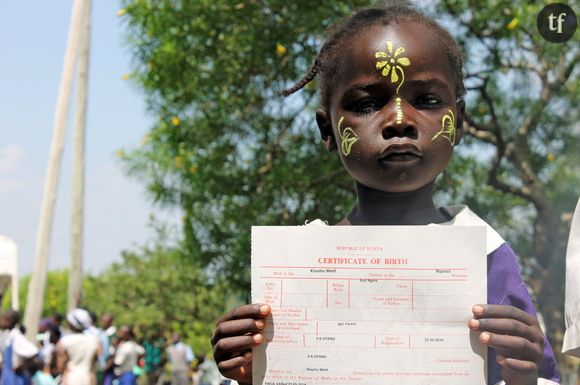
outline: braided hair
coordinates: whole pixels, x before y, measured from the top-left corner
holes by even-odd
[[[434,20],[425,15],[415,8],[411,6],[397,4],[379,8],[370,8],[362,9],[338,23],[330,27],[326,34],[326,39],[308,72],[291,87],[281,92],[286,97],[301,89],[319,75],[319,85],[322,107],[328,111],[330,103],[330,97],[333,91],[331,80],[339,74],[341,61],[337,59],[344,46],[350,42],[356,31],[366,27],[378,25],[386,26],[403,21],[407,21],[422,24],[431,29],[439,39],[448,57],[456,85],[456,93],[459,98],[465,94],[465,88],[463,82],[463,55],[460,47],[447,30],[442,27]]]

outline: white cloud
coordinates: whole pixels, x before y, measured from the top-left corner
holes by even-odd
[[[26,156],[26,152],[24,148],[14,144],[13,144],[0,148],[0,173],[6,173],[15,171],[19,167]]]

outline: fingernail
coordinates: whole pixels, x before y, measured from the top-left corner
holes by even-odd
[[[474,319],[470,319],[468,323],[469,328],[473,329],[477,329],[479,326],[479,321]]]
[[[501,364],[505,359],[505,357],[503,355],[497,354],[496,359],[497,362]]]
[[[270,306],[266,304],[260,306],[260,312],[264,315],[268,314],[270,311]]]
[[[259,331],[260,330],[264,329],[265,325],[265,322],[262,320],[258,320],[256,321],[255,322],[256,327]]]
[[[250,360],[252,357],[252,352],[246,352],[243,356],[246,360]]]
[[[483,308],[481,305],[476,305],[474,306],[473,306],[472,310],[475,315],[479,315],[483,314],[484,309]]]
[[[480,338],[479,338],[482,343],[488,343],[488,342],[490,339],[490,335],[489,333],[483,332],[482,334],[481,332]]]
[[[260,334],[255,334],[253,337],[254,341],[257,343],[261,343],[263,341],[264,337]]]

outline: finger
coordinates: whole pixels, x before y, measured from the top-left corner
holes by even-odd
[[[267,304],[258,304],[249,304],[240,306],[233,309],[217,320],[216,325],[226,321],[237,319],[250,318],[258,319],[267,317],[271,312],[271,307]]]
[[[252,361],[252,351],[248,351],[244,354],[228,360],[219,362],[217,365],[220,372],[227,372],[238,369],[248,364]]]
[[[495,349],[498,354],[507,358],[514,358],[534,361],[539,363],[543,355],[543,349],[539,344],[533,343],[525,338],[513,336],[502,335],[483,332],[480,336],[480,341],[484,344]]]
[[[526,376],[524,375],[536,374],[538,370],[538,366],[534,362],[512,358],[506,358],[504,357],[500,360],[499,358],[497,361],[501,368],[503,378],[510,377],[520,378]]]
[[[244,352],[251,349],[254,346],[258,345],[264,341],[264,336],[260,334],[254,334],[256,335],[239,336],[220,339],[214,346],[214,357],[217,362],[224,360],[229,360],[234,352]]]
[[[219,362],[217,365],[220,371],[225,377],[231,377],[227,375],[235,371],[239,371],[243,367],[249,364],[252,360],[252,352],[248,351],[243,355],[224,361]]]
[[[473,319],[469,320],[468,325],[470,329],[475,330],[491,332],[491,333],[522,337],[527,339],[532,342],[539,343],[543,345],[544,337],[539,327],[534,327],[513,319],[499,318],[486,318],[482,319]]]
[[[538,324],[538,322],[536,318],[530,314],[520,309],[513,306],[507,305],[480,304],[473,306],[472,311],[476,319],[489,318],[507,318],[517,320],[529,326],[534,326]]]
[[[249,318],[236,320],[225,321],[218,324],[214,330],[211,340],[214,346],[220,339],[236,336],[240,336],[248,334],[254,334],[259,332],[265,328],[266,324],[266,319],[260,319],[256,320]]]

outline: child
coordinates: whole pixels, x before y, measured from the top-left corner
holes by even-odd
[[[47,373],[43,372],[45,364],[44,360],[37,356],[28,362],[27,366],[29,372],[31,376],[32,385],[57,385],[57,383],[51,375]]]
[[[511,385],[560,382],[552,350],[536,320],[534,307],[519,273],[514,254],[501,237],[465,206],[435,208],[432,197],[434,181],[449,162],[455,145],[461,141],[464,110],[463,60],[460,49],[448,32],[415,9],[404,6],[391,6],[386,8],[361,10],[333,29],[320,51],[310,72],[285,94],[290,94],[302,88],[318,74],[322,108],[316,112],[316,120],[327,150],[337,152],[345,168],[355,180],[357,197],[355,208],[337,225],[486,225],[488,229],[488,304],[473,304],[473,317],[465,327],[481,332],[479,341],[488,346],[488,384],[496,384],[502,380]],[[238,307],[219,319],[212,340],[215,358],[221,373],[243,384],[252,384],[252,348],[264,341],[265,318],[272,312],[268,305],[252,304]]]

